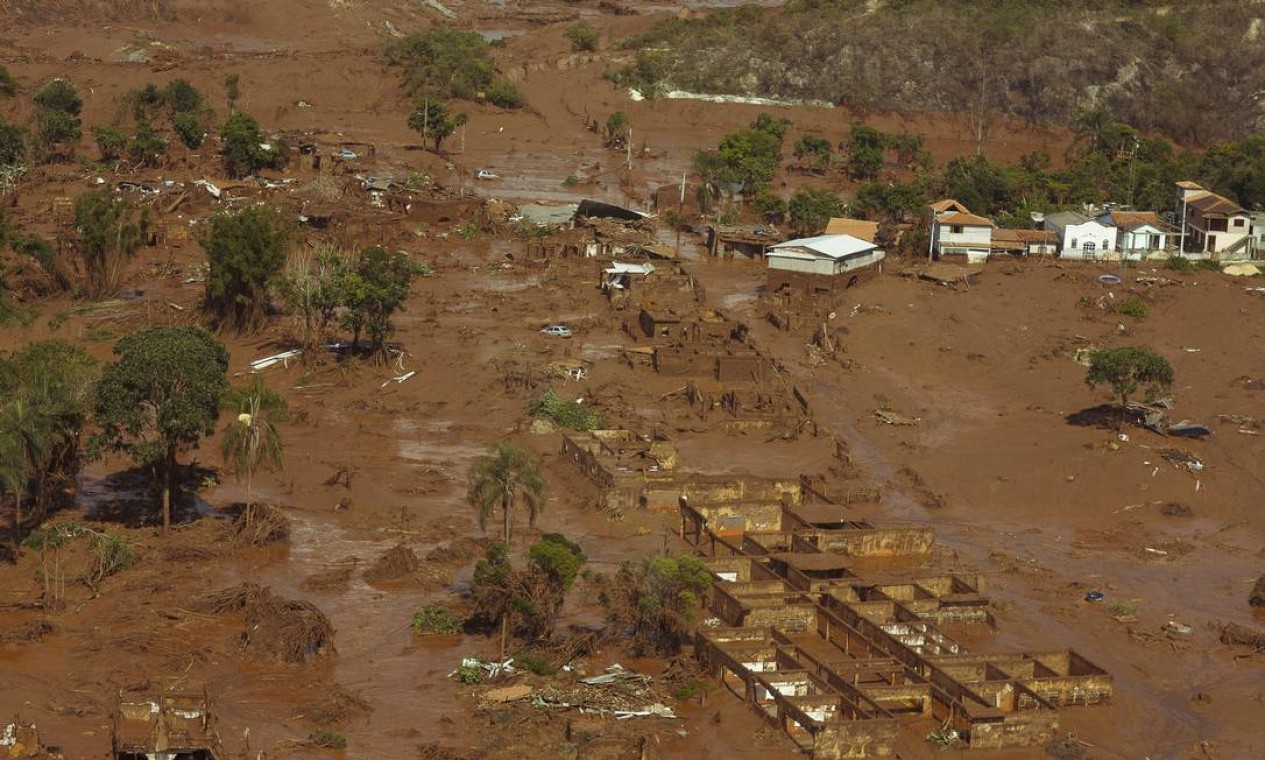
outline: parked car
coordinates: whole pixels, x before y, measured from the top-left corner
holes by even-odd
[[[491,171],[486,169],[481,169],[476,172],[475,178],[481,180],[492,180],[499,179],[500,176]]]
[[[566,338],[572,337],[572,330],[568,327],[564,325],[551,325],[542,329],[541,332],[547,335],[555,337]]]

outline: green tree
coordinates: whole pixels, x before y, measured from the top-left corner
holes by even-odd
[[[20,165],[24,161],[26,154],[26,130],[21,126],[9,123],[0,116],[0,167]]]
[[[373,247],[362,252],[351,275],[342,286],[345,298],[346,313],[343,320],[344,327],[353,331],[353,344],[357,345],[362,332],[369,338],[368,354],[380,359],[385,353],[386,343],[394,334],[393,315],[403,309],[411,288],[412,279],[422,270],[403,252],[389,253],[381,247]]]
[[[816,172],[826,172],[833,163],[833,152],[830,140],[813,135],[803,135],[796,143],[793,150],[793,155],[802,165]]]
[[[347,293],[354,267],[353,259],[345,251],[327,244],[312,251],[305,247],[298,251],[288,260],[286,270],[282,277],[281,286],[288,309],[302,316],[304,332],[304,346],[309,347],[324,340],[338,310],[348,302]]]
[[[177,135],[185,146],[193,151],[200,148],[205,138],[205,131],[197,115],[190,112],[180,112],[172,115],[172,126]]]
[[[247,526],[253,522],[253,477],[260,469],[277,470],[284,467],[282,440],[274,424],[288,420],[288,407],[285,397],[279,392],[266,386],[262,378],[256,375],[248,386],[230,389],[226,397],[226,405],[238,414],[226,428],[222,442],[222,454],[225,462],[237,477],[245,474],[247,489],[246,512]]]
[[[581,21],[568,26],[566,30],[566,35],[574,52],[591,52],[598,50],[599,40],[599,33],[591,24]]]
[[[185,113],[194,114],[199,112],[206,108],[202,94],[191,84],[180,77],[169,82],[162,91],[163,101],[171,114]]]
[[[15,507],[13,529],[15,537],[20,538],[23,524],[22,504],[31,482],[37,475],[41,465],[51,447],[47,424],[38,410],[23,398],[12,398],[5,401],[0,408],[0,487],[0,493],[6,490],[15,496]]]
[[[1090,362],[1085,381],[1091,389],[1101,384],[1108,384],[1120,399],[1120,417],[1117,427],[1121,425],[1127,412],[1129,397],[1144,387],[1150,395],[1171,388],[1174,376],[1173,367],[1169,361],[1149,348],[1138,346],[1099,349],[1092,352],[1089,357]]]
[[[809,188],[797,192],[792,196],[787,206],[787,212],[791,223],[799,234],[818,234],[824,229],[831,218],[842,215],[842,202],[837,194],[829,190]]]
[[[883,152],[886,146],[886,141],[882,132],[863,124],[854,124],[851,128],[845,148],[848,155],[848,169],[850,178],[854,180],[872,180],[877,178],[883,166]]]
[[[146,241],[150,224],[148,209],[137,209],[131,202],[115,195],[108,188],[85,192],[75,202],[75,222],[79,237],[78,252],[83,261],[86,275],[85,294],[94,299],[113,291],[117,286],[120,270],[124,262],[134,256]]]
[[[140,121],[137,125],[135,134],[129,142],[128,149],[129,158],[139,167],[154,166],[162,163],[167,151],[167,141],[155,131],[148,121]]]
[[[59,493],[73,489],[80,466],[80,441],[98,372],[97,362],[82,348],[59,339],[34,342],[15,354],[0,370],[0,394],[9,401],[0,414],[0,444],[0,449],[8,448],[16,441],[21,441],[21,457],[11,461],[22,463],[25,474],[23,483],[34,483],[34,497],[31,502],[30,518],[40,519]],[[0,455],[0,463],[8,460],[8,456]]]
[[[63,146],[78,141],[82,135],[81,124],[78,117],[66,112],[45,108],[38,111],[35,118],[35,143],[44,158],[49,158],[60,154],[57,146]]]
[[[33,95],[33,101],[39,108],[65,113],[77,117],[81,112],[83,101],[73,84],[63,79],[55,79]]]
[[[450,113],[441,102],[423,99],[409,116],[407,121],[409,128],[419,133],[423,139],[432,141],[436,152],[441,152],[443,142],[469,121],[465,113]]]
[[[440,99],[478,100],[485,97],[495,103],[493,92],[495,86],[509,84],[497,76],[487,42],[478,32],[450,29],[436,29],[411,35],[388,46],[386,56],[389,63],[401,67],[405,88],[410,96],[416,98],[425,96]]]
[[[102,160],[108,162],[117,161],[128,142],[127,136],[117,128],[110,126],[95,126],[92,130]]]
[[[208,257],[209,269],[206,280],[205,307],[211,314],[218,329],[228,328],[240,332],[256,329],[263,320],[270,287],[275,284],[286,263],[287,252],[294,230],[280,210],[257,204],[238,212],[222,211],[212,216],[198,238]]]
[[[246,113],[234,111],[221,129],[221,137],[224,144],[221,152],[225,158],[226,168],[231,177],[248,176],[257,173],[260,169],[277,168],[283,166],[283,155],[269,147],[263,147],[267,144],[256,120]]]
[[[201,439],[213,433],[227,384],[228,353],[225,347],[204,329],[193,327],[153,327],[126,335],[113,346],[117,361],[106,366],[97,387],[94,420],[101,430],[95,439],[96,449],[124,452],[138,464],[148,467],[162,492],[162,524],[164,532],[170,527],[172,492],[179,485],[173,481],[180,454],[196,449]]]
[[[625,561],[618,572],[603,588],[600,599],[606,610],[608,623],[631,639],[631,650],[638,656],[654,654],[665,657],[674,656],[690,638],[695,612],[704,599],[711,584],[711,575],[700,559],[688,555],[675,558],[654,557]]]
[[[228,107],[230,114],[234,112],[236,103],[240,96],[240,75],[236,73],[226,75],[225,84]]]
[[[508,442],[500,442],[494,449],[492,454],[479,457],[470,467],[468,499],[477,511],[480,527],[485,529],[487,521],[499,507],[503,523],[502,540],[508,545],[510,538],[511,515],[516,504],[520,502],[528,509],[529,525],[534,525],[537,514],[544,507],[545,482],[538,462],[527,450]]]
[[[527,566],[523,569],[514,568],[511,563],[507,543],[495,542],[488,548],[485,558],[476,564],[470,588],[474,608],[472,618],[474,625],[484,628],[498,622],[501,630],[501,653],[504,658],[509,633],[526,638],[537,638],[548,633],[587,558],[580,546],[560,534],[546,534],[529,548]]]

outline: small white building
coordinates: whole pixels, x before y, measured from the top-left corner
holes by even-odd
[[[886,254],[876,244],[845,234],[837,234],[790,240],[773,246],[767,252],[769,293],[790,290],[803,290],[807,292],[828,292],[845,289],[858,283],[864,275],[878,271]]]
[[[951,199],[931,204],[932,216],[930,239],[931,252],[937,257],[952,256],[965,256],[970,262],[978,262],[987,260],[992,251],[992,236],[995,225],[990,219],[970,213],[964,205]]]
[[[1139,260],[1165,257],[1178,242],[1178,230],[1160,219],[1156,212],[1111,210],[1099,217],[1099,221],[1116,228],[1116,249],[1124,259]]]
[[[1044,229],[1054,232],[1058,237],[1059,257],[1091,260],[1113,258],[1116,251],[1117,231],[1113,225],[1075,211],[1064,211],[1046,215],[1042,225]]]

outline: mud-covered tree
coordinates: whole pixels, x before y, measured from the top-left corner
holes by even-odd
[[[240,177],[252,175],[262,169],[279,168],[284,164],[284,157],[278,152],[269,147],[255,119],[245,112],[235,111],[229,117],[221,129],[223,145],[221,152],[224,157],[226,171],[233,177]]]
[[[128,143],[128,158],[139,167],[156,166],[164,163],[167,152],[168,143],[151,125],[148,121],[142,121],[137,124],[135,133]]]
[[[0,65],[0,97],[10,98],[16,95],[18,89],[16,81],[6,67]]]
[[[0,411],[0,478],[17,497],[18,512],[14,520],[20,526],[22,519],[21,508],[28,491],[32,494],[26,516],[38,522],[60,492],[72,489],[80,466],[80,441],[86,421],[98,372],[97,363],[84,349],[59,339],[31,343],[7,361],[0,361],[0,396],[6,400]],[[15,469],[21,478],[14,479]]]
[[[80,115],[84,103],[73,84],[63,79],[56,79],[46,85],[34,94],[32,99],[37,108],[34,135],[37,146],[45,159],[59,154],[61,148],[79,140],[82,134]]]
[[[245,475],[247,492],[245,510],[247,526],[252,524],[254,511],[253,490],[253,476],[261,469],[273,471],[284,468],[282,439],[275,425],[288,419],[288,407],[285,397],[278,391],[267,387],[261,377],[255,376],[248,386],[231,388],[226,396],[225,405],[236,413],[223,434],[221,450],[225,463],[237,478]]]
[[[197,327],[155,327],[128,334],[113,346],[117,360],[105,367],[97,387],[94,420],[101,430],[94,440],[95,450],[124,452],[137,464],[148,467],[162,494],[162,524],[164,532],[170,527],[172,490],[179,487],[174,478],[180,455],[197,448],[201,439],[213,433],[227,384],[228,352],[209,332]]]
[[[499,511],[502,519],[502,540],[508,544],[510,540],[511,516],[516,506],[521,503],[527,510],[529,526],[534,524],[537,515],[544,507],[545,483],[538,460],[523,448],[509,442],[501,442],[495,446],[491,454],[478,457],[470,467],[468,500],[477,512],[480,527],[486,529],[487,521]]]
[[[495,542],[488,548],[485,558],[476,564],[470,588],[474,608],[470,623],[477,628],[488,628],[498,623],[501,631],[501,653],[503,659],[509,635],[529,639],[546,635],[551,628],[587,558],[580,546],[560,534],[544,534],[528,551],[526,568],[518,569],[511,564],[509,549],[505,542]]]
[[[26,158],[26,131],[23,127],[8,122],[0,116],[0,167],[21,165]]]
[[[85,295],[95,298],[112,292],[117,286],[121,269],[124,263],[135,255],[144,244],[148,236],[150,223],[148,209],[138,209],[129,201],[115,195],[108,189],[87,191],[75,201],[75,225],[79,236],[78,253],[83,263],[86,276]]]
[[[107,162],[117,161],[128,143],[128,138],[122,131],[112,126],[103,125],[92,127],[92,133],[98,148],[101,159]]]
[[[1120,416],[1116,427],[1121,425],[1127,413],[1129,397],[1143,389],[1151,396],[1171,387],[1174,376],[1173,366],[1166,358],[1147,347],[1139,346],[1120,347],[1099,349],[1091,352],[1085,382],[1091,389],[1103,384],[1107,384],[1120,399]]]
[[[834,156],[831,141],[818,136],[805,134],[797,141],[793,149],[793,154],[802,167],[821,173],[827,171],[833,163]]]
[[[236,73],[229,73],[225,79],[225,89],[229,113],[233,113],[236,109],[236,103],[240,96],[240,75]]]
[[[346,310],[343,320],[344,328],[353,331],[353,344],[358,346],[362,333],[369,339],[368,355],[376,359],[385,357],[386,343],[394,334],[393,316],[398,311],[403,310],[414,278],[424,270],[416,264],[403,252],[390,253],[379,246],[362,251],[350,276],[346,278],[342,286]]]
[[[264,319],[270,289],[277,281],[286,263],[289,245],[293,237],[293,229],[280,210],[257,204],[238,212],[224,211],[213,215],[198,237],[199,243],[207,253],[209,268],[206,280],[204,305],[217,328],[234,330],[240,333],[257,329]]]
[[[831,217],[842,215],[842,201],[836,193],[825,189],[808,188],[797,192],[792,196],[787,205],[787,215],[795,230],[801,234],[817,234],[824,230]]]
[[[599,31],[589,23],[581,21],[568,26],[566,30],[566,35],[574,52],[591,52],[597,50],[599,43]]]
[[[453,113],[437,100],[424,99],[417,103],[417,107],[409,116],[407,121],[409,128],[419,133],[423,140],[432,141],[435,152],[441,152],[444,141],[468,122],[466,113]]]
[[[616,111],[608,116],[604,130],[604,139],[606,146],[618,148],[625,145],[631,130],[631,120],[624,111]]]
[[[712,576],[699,558],[687,555],[675,558],[654,557],[625,561],[616,575],[606,580],[600,598],[606,610],[608,623],[630,639],[631,649],[639,656],[646,655],[673,656],[689,640],[696,611],[705,598]]]

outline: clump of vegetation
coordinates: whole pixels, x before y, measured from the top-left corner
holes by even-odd
[[[414,98],[428,97],[442,99],[485,100],[500,107],[515,108],[523,105],[523,95],[515,86],[497,74],[487,41],[477,32],[448,29],[437,29],[411,35],[388,45],[385,54],[388,64],[400,67],[405,90]]]
[[[321,728],[317,728],[311,732],[309,739],[312,744],[317,747],[327,749],[345,749],[347,745],[346,737],[341,733],[327,729]]]
[[[553,676],[558,672],[548,658],[530,649],[526,649],[513,653],[514,667],[526,670],[540,676]]]
[[[564,428],[580,431],[596,430],[601,427],[600,415],[577,401],[564,401],[550,389],[528,410],[529,416],[545,418]]]
[[[1115,616],[1135,616],[1137,611],[1136,605],[1128,601],[1114,601],[1108,605],[1107,609],[1110,615]]]
[[[1148,316],[1149,312],[1147,305],[1138,295],[1133,294],[1121,301],[1116,307],[1116,312],[1124,316],[1131,317],[1138,320],[1143,320]]]
[[[255,330],[263,323],[271,287],[277,283],[287,260],[287,250],[293,237],[293,227],[280,210],[257,204],[237,212],[223,211],[212,215],[197,239],[207,254],[209,270],[206,278],[204,308],[209,312],[216,327],[242,333]]]
[[[424,606],[413,615],[411,626],[414,632],[419,635],[446,635],[460,633],[463,627],[461,619],[448,609],[440,605],[433,604]]]
[[[843,204],[838,194],[826,189],[808,188],[795,193],[787,204],[787,215],[792,225],[799,234],[810,235],[818,234],[824,230],[830,219],[842,215]]]
[[[235,111],[230,116],[221,129],[223,145],[221,152],[225,160],[225,167],[230,176],[235,178],[252,175],[263,169],[272,169],[284,167],[285,156],[269,144],[264,137],[256,120],[245,112]]]
[[[624,562],[617,574],[604,585],[600,598],[606,610],[608,622],[617,630],[629,638],[632,651],[639,656],[653,654],[672,657],[690,638],[696,610],[704,599],[711,584],[711,575],[700,559],[686,555],[677,558],[651,557]]]
[[[85,295],[91,298],[98,298],[112,292],[117,288],[122,265],[134,256],[146,242],[151,224],[148,209],[140,209],[124,198],[117,196],[107,189],[87,191],[77,199],[75,205],[75,224],[80,240],[78,250],[85,269]]]
[[[591,24],[582,21],[570,25],[565,32],[574,52],[591,52],[597,50],[599,42],[599,33]]]
[[[509,442],[497,444],[492,454],[481,456],[472,463],[469,473],[470,484],[467,499],[476,509],[480,526],[485,530],[487,521],[499,508],[503,522],[502,540],[508,543],[510,539],[511,514],[516,503],[521,501],[528,510],[529,525],[533,524],[537,514],[544,506],[545,483],[538,460],[524,449]]]
[[[64,157],[63,150],[73,152],[73,145],[81,138],[82,130],[80,117],[83,101],[72,83],[63,79],[55,79],[36,92],[31,99],[37,107],[34,136],[36,149],[45,160]]]
[[[409,128],[419,133],[423,140],[433,142],[435,152],[440,153],[445,140],[469,122],[466,113],[452,113],[437,99],[422,98],[418,102],[415,109],[409,116],[407,122]]]
[[[475,607],[470,622],[477,628],[489,629],[500,624],[502,657],[510,635],[530,640],[547,634],[587,558],[581,547],[560,534],[546,534],[528,550],[527,568],[519,569],[511,565],[508,545],[498,541],[487,548],[486,558],[477,563],[471,583],[471,597]]]

